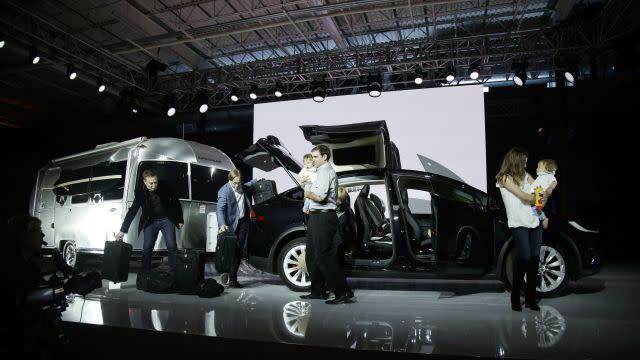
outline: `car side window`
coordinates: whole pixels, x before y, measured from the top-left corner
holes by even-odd
[[[402,178],[398,180],[397,189],[399,193],[399,198],[402,204],[408,208],[412,214],[432,214],[432,207],[431,205],[432,197],[431,193],[432,189],[430,182],[426,179]]]
[[[447,199],[468,204],[477,204],[476,200],[471,192],[468,191],[463,188],[464,186],[457,182],[450,181],[446,181],[443,179],[433,179],[434,191],[436,195]]]

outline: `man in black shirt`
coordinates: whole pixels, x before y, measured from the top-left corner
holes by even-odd
[[[120,231],[116,235],[116,240],[122,240],[139,209],[142,208],[138,231],[144,229],[144,237],[142,263],[142,269],[151,269],[151,259],[154,246],[159,232],[162,232],[168,252],[169,264],[172,269],[175,269],[176,254],[177,248],[175,227],[181,229],[184,223],[182,209],[178,197],[168,186],[158,186],[158,179],[156,173],[150,169],[143,172],[143,179],[144,187],[141,193],[137,193],[132,205],[129,209],[122,224]]]

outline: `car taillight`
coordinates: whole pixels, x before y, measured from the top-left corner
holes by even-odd
[[[256,214],[254,210],[252,209],[250,212],[250,218],[251,220],[255,220],[256,218]]]
[[[265,217],[262,215],[258,215],[257,218],[258,221],[260,222],[265,221]]]

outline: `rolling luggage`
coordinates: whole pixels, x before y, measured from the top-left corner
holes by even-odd
[[[215,255],[215,261],[214,261],[217,272],[222,273],[230,273],[239,262],[241,257],[240,248],[238,243],[238,239],[236,234],[229,231],[218,234]]]
[[[277,195],[277,193],[275,181],[271,180],[266,180],[262,179],[257,181],[252,187],[252,193],[255,205],[261,203]]]
[[[182,250],[178,250],[176,254],[175,279],[175,291],[182,294],[194,294],[198,286],[204,279],[204,264],[203,253],[199,251],[190,249],[184,249]]]
[[[129,262],[132,249],[132,245],[129,244],[122,241],[105,241],[103,260],[102,277],[115,283],[127,281],[129,272]]]

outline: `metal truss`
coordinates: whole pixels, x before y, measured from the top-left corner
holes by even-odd
[[[598,13],[588,18],[570,18],[555,26],[550,25],[554,9],[549,8],[547,0],[395,0],[354,0],[329,3],[311,0],[283,0],[278,3],[249,0],[188,0],[167,6],[160,2],[149,9],[132,0],[126,0],[140,11],[137,19],[150,20],[174,31],[124,42],[120,41],[99,49],[19,5],[9,1],[0,17],[0,22],[25,43],[39,42],[54,50],[63,61],[74,60],[121,87],[134,88],[138,94],[157,100],[168,95],[177,100],[179,110],[195,107],[195,99],[207,95],[212,106],[221,106],[251,103],[245,95],[235,104],[230,98],[232,92],[246,93],[251,86],[257,88],[263,101],[278,100],[268,93],[276,83],[282,84],[289,99],[309,96],[312,80],[324,80],[329,96],[357,93],[367,86],[366,76],[372,73],[383,74],[385,90],[411,88],[413,79],[412,75],[418,68],[424,72],[430,84],[438,83],[445,69],[455,69],[462,78],[471,66],[480,67],[480,83],[492,76],[509,74],[513,61],[527,59],[531,75],[557,68],[559,59],[582,56],[599,51],[630,30],[632,0],[608,0]],[[148,54],[152,49],[174,48],[185,43],[216,67],[162,76],[156,82],[132,60],[131,55]],[[198,21],[191,18],[194,8],[209,16]],[[177,68],[185,64],[171,64],[170,68]]]
[[[20,41],[26,46],[33,45],[51,61],[63,63],[72,62],[86,73],[91,73],[98,77],[106,77],[112,86],[134,88],[143,93],[147,92],[149,88],[149,79],[146,73],[135,65],[107,51],[97,48],[60,28],[52,23],[14,3],[8,1],[0,18],[0,23],[9,30],[12,37]]]

